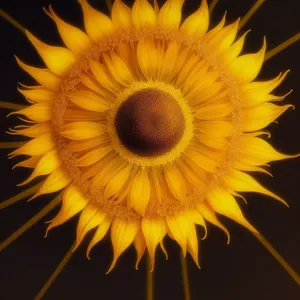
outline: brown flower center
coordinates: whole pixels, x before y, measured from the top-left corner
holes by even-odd
[[[163,154],[171,150],[180,140],[184,132],[185,126],[185,120],[180,107],[170,94],[160,90],[154,89],[145,89],[131,95],[127,100],[122,103],[117,112],[115,119],[115,123],[116,131],[121,142],[127,149],[141,156],[155,156]]]

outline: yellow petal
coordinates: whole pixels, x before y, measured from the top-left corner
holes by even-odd
[[[101,222],[96,231],[87,249],[87,253],[86,254],[88,258],[89,260],[90,258],[90,256],[89,255],[91,250],[96,244],[102,240],[108,231],[110,227],[112,220],[110,217],[106,216],[106,218]]]
[[[188,219],[184,213],[179,213],[173,216],[168,216],[166,217],[166,221],[168,226],[168,230],[170,233],[172,238],[176,240],[177,242],[181,247],[184,255],[186,254],[187,243],[189,232],[191,225],[191,220]]]
[[[144,236],[142,231],[141,228],[139,229],[134,241],[134,245],[137,253],[137,258],[135,267],[137,271],[138,270],[138,266],[140,261],[144,254],[146,248],[146,244]]]
[[[204,229],[204,235],[202,239],[203,241],[207,236],[207,227],[204,219],[200,213],[195,209],[190,209],[186,211],[186,214],[189,219],[193,221],[192,222],[203,227]]]
[[[99,112],[103,112],[109,109],[109,108],[106,103],[106,100],[92,92],[81,90],[77,90],[70,92],[67,96],[69,97],[71,101],[80,107],[81,107],[88,110]]]
[[[186,19],[181,26],[179,32],[183,34],[184,36],[189,37],[199,38],[203,36],[207,31],[209,24],[209,12],[206,0],[202,0],[202,2],[200,8]]]
[[[230,235],[228,230],[221,224],[217,218],[215,213],[212,209],[207,203],[203,201],[197,204],[196,208],[203,217],[205,219],[209,222],[213,224],[223,230],[227,236],[227,242],[229,245],[230,239]]]
[[[81,73],[80,78],[81,83],[93,91],[100,95],[103,100],[106,100],[107,105],[110,105],[111,102],[114,101],[114,96],[111,92],[111,91],[106,90],[98,83],[93,75],[85,74]]]
[[[15,57],[17,62],[19,66],[23,69],[32,77],[39,83],[52,91],[57,92],[61,89],[62,79],[47,69],[42,69],[33,67],[25,64],[20,60],[16,57]]]
[[[81,213],[80,216],[77,226],[76,235],[76,248],[79,244],[78,245],[78,240],[82,235],[85,229],[88,224],[93,218],[97,213],[99,209],[97,206],[90,202],[85,206],[85,207]]]
[[[107,144],[110,140],[109,136],[105,134],[93,138],[84,140],[72,141],[68,144],[67,148],[72,152],[78,152],[87,150],[95,147],[101,145],[107,145]]]
[[[111,198],[114,195],[119,192],[130,175],[132,169],[132,165],[129,164],[125,166],[120,170],[119,170],[115,176],[109,181],[105,187],[103,196],[107,199]]]
[[[158,178],[157,172],[154,167],[151,171],[150,169],[149,175],[151,183],[151,187],[152,186],[150,194],[151,194],[151,199],[152,197],[160,203],[162,202],[162,194],[159,177]]]
[[[56,94],[50,91],[40,88],[36,89],[27,90],[23,89],[18,89],[19,92],[26,98],[35,102],[49,102],[55,100],[57,96],[56,95]]]
[[[154,41],[151,37],[143,39],[142,39],[138,42],[137,49],[137,57],[139,65],[144,75],[147,79],[154,79],[158,69],[157,64],[157,53]]]
[[[43,194],[46,194],[56,192],[66,187],[72,180],[63,167],[59,167],[53,171],[44,181],[42,185],[35,195],[29,200],[31,200]]]
[[[186,74],[184,84],[182,84],[182,90],[184,95],[188,95],[193,94],[194,91],[197,90],[206,85],[210,85],[215,82],[219,75],[214,72],[208,72],[209,66],[209,65],[206,60],[200,59],[196,64],[192,65],[191,71]],[[190,96],[187,100],[189,102],[191,102]]]
[[[121,43],[118,46],[118,54],[124,62],[127,62],[128,68],[130,65],[130,69],[133,75],[137,78],[141,78],[143,75],[139,66],[139,64],[137,58],[137,52],[135,44]]]
[[[289,108],[295,106],[291,105],[284,105],[280,106],[270,103],[262,103],[262,104],[253,108],[245,109],[244,112],[244,131],[256,131],[261,129],[267,126],[272,122],[275,120]]]
[[[158,169],[156,173],[156,175],[158,179],[160,188],[161,198],[162,203],[171,205],[178,204],[178,200],[176,199],[175,198],[171,192],[169,187],[166,181],[164,174],[163,169]]]
[[[171,41],[168,45],[166,50],[161,68],[160,75],[162,80],[168,81],[170,78],[172,74],[172,72],[175,66],[179,52],[179,46],[177,42],[175,41]]]
[[[115,92],[113,93],[118,93],[120,89],[120,88],[118,84],[109,73],[106,66],[93,60],[90,60],[90,66],[93,73],[95,77],[101,86],[108,91]]]
[[[34,156],[30,158],[22,161],[14,165],[12,169],[13,169],[17,167],[34,168],[35,168],[37,164],[40,159],[40,156]]]
[[[229,51],[228,51],[224,53],[225,57],[225,62],[229,64],[235,59],[236,59],[241,52],[243,48],[245,41],[245,39],[247,35],[250,31],[250,30],[246,32],[239,38],[239,39],[230,46]]]
[[[49,7],[50,14],[49,12],[45,10],[46,13],[53,19],[57,26],[60,35],[65,44],[73,53],[78,54],[79,54],[90,48],[92,44],[90,40],[86,34],[77,28],[67,23],[61,19],[57,16],[52,8],[51,4]]]
[[[122,170],[127,163],[128,162],[125,162],[123,158],[117,157],[110,158],[110,156],[117,155],[112,151],[106,156],[105,160],[99,162],[100,164],[100,169],[97,168],[97,164],[96,164],[89,169],[92,170],[94,166],[95,168],[96,174],[95,174],[90,183],[91,184],[91,188],[99,189],[103,187],[111,181],[113,177],[117,175],[118,172]]]
[[[157,25],[161,28],[171,30],[177,30],[179,27],[181,20],[181,9],[184,1],[182,0],[169,0],[164,3],[164,4],[160,10],[157,17]]]
[[[176,85],[180,87],[184,85],[184,83],[188,77],[188,76],[192,71],[199,60],[199,55],[197,54],[192,54],[186,61],[178,76],[176,80]]]
[[[241,97],[242,105],[245,107],[253,107],[263,103],[267,101],[274,100],[280,100],[284,98],[286,96],[275,96],[271,94],[270,93],[277,87],[282,83],[289,71],[284,72],[286,73],[281,73],[275,78],[271,80],[263,81],[258,81],[252,82],[246,85],[241,86],[241,88],[240,92],[241,92],[243,96]]]
[[[112,19],[114,26],[115,24],[118,30],[129,29],[132,27],[132,22],[131,9],[120,0],[115,0],[112,7]]]
[[[107,153],[111,151],[111,147],[109,146],[105,147],[100,147],[91,151],[85,154],[76,161],[76,165],[82,167],[84,167],[92,165],[97,162],[104,157]]]
[[[211,137],[212,138],[224,137],[228,137],[232,135],[234,129],[232,123],[229,121],[221,120],[223,121],[203,121],[196,123],[196,121],[194,127],[195,125],[196,130],[202,133],[207,136]]]
[[[205,188],[204,174],[204,170],[199,168],[197,165],[195,165],[193,161],[183,158],[177,162],[182,171],[187,181],[191,183],[191,184],[195,190],[200,191]]]
[[[100,161],[83,172],[83,178],[88,179],[94,177],[93,180],[94,182],[96,178],[96,182],[95,183],[96,185],[98,180],[101,184],[102,182],[102,174],[110,174],[111,169],[114,170],[116,164],[117,167],[117,163],[121,165],[121,159],[116,157],[116,155],[113,150],[106,156],[105,163],[101,159]],[[93,184],[93,182],[90,183]]]
[[[112,224],[111,229],[111,237],[114,253],[114,257],[110,267],[108,271],[106,272],[108,273],[112,270],[115,265],[117,260],[119,257],[133,242],[138,231],[140,227],[140,222],[141,221],[132,219],[130,220],[115,219]]]
[[[220,104],[210,105],[206,105],[200,108],[198,108],[198,110],[195,116],[196,116],[196,118],[203,120],[217,120],[227,116],[232,112],[233,108],[231,102],[228,101]]]
[[[175,198],[183,202],[185,201],[186,195],[186,188],[185,179],[179,167],[169,164],[164,166],[164,175],[167,183],[171,192]]]
[[[271,192],[265,188],[259,183],[251,176],[243,172],[236,170],[232,170],[232,172],[226,176],[224,176],[224,181],[226,185],[227,186],[231,189],[237,192],[255,192],[264,194],[274,198],[275,199],[281,202],[287,206],[288,206],[286,202],[280,197]]]
[[[233,23],[229,25],[228,25],[220,30],[209,40],[209,44],[211,48],[211,49],[215,49],[216,52],[220,52],[228,49],[235,39],[238,31],[239,21],[239,19]]]
[[[200,105],[200,107],[203,103],[218,104],[213,102],[215,102],[215,100],[220,100],[229,92],[227,90],[221,91],[222,88],[224,88],[224,84],[222,81],[212,82],[210,85],[209,82],[205,81],[205,83],[200,81],[200,86],[196,87],[189,92],[185,97],[185,98],[190,104],[192,106]],[[211,78],[215,78],[215,74],[212,72],[210,72],[214,74],[207,73],[205,76],[210,77],[208,76],[212,75]]]
[[[132,10],[132,20],[134,25],[136,29],[141,30],[142,27],[150,28],[154,27],[156,23],[156,14],[151,4],[146,0],[136,0],[134,3]]]
[[[50,46],[40,41],[31,34],[30,32],[26,31],[26,35],[38,52],[44,61],[48,68],[56,74],[62,76],[76,63],[76,59],[73,53],[69,50],[65,48],[53,46]]]
[[[21,110],[10,113],[10,115],[15,114],[21,114],[34,121],[39,122],[43,122],[48,121],[52,119],[52,112],[53,106],[51,103],[43,102],[41,103],[33,104],[26,108]]]
[[[242,171],[255,172],[261,172],[266,174],[272,177],[272,174],[268,171],[265,168],[251,165],[247,164],[244,164],[238,161],[236,161],[233,165],[234,168]]]
[[[53,148],[55,147],[55,143],[54,143],[52,134],[48,133],[40,136],[31,140],[24,145],[19,148],[15,150],[10,154],[12,157],[16,155],[28,155],[30,156],[43,155],[45,154]]]
[[[64,192],[62,202],[62,206],[58,214],[51,222],[47,229],[47,234],[50,229],[59,225],[63,224],[75,215],[84,209],[88,202],[77,187],[73,184],[71,184]]]
[[[195,164],[204,170],[209,172],[214,173],[216,172],[217,164],[217,162],[212,159],[193,149],[187,148],[185,152],[186,153],[183,153],[185,160],[187,156],[194,164]]]
[[[228,139],[221,137],[223,138],[216,138],[212,139],[211,137],[200,133],[196,133],[196,136],[201,142],[202,143],[210,147],[221,150],[227,150],[229,147],[230,143],[228,140]]]
[[[258,165],[262,165],[272,161],[298,157],[293,155],[286,155],[281,153],[277,151],[267,142],[260,138],[249,135],[243,135],[241,138],[240,153],[241,157],[239,157],[239,161],[246,164]]]
[[[205,39],[206,41],[210,41],[223,27],[225,23],[226,19],[226,15],[227,13],[226,11],[222,18],[220,22],[214,27],[205,35]]]
[[[164,219],[160,218],[153,218],[149,219],[147,218],[143,218],[142,223],[142,229],[145,239],[152,266],[151,271],[153,271],[155,262],[155,251],[157,246],[163,239],[166,234],[167,230],[166,224]]]
[[[233,61],[233,62],[229,67],[232,74],[236,79],[237,80],[244,82],[250,82],[254,80],[258,74],[262,66],[264,59],[266,48],[266,40],[264,39],[263,45],[262,47],[257,53],[253,54],[248,54],[240,56]]]
[[[76,249],[81,243],[84,238],[88,232],[102,223],[106,216],[106,213],[99,210],[98,210],[93,214],[85,213],[85,210],[89,207],[87,206],[83,211],[79,219],[78,224],[78,228],[82,228],[82,230],[78,230],[77,232],[76,243],[74,249]]]
[[[70,122],[90,121],[104,121],[105,119],[105,117],[103,113],[91,111],[84,110],[80,108],[76,108],[72,109],[70,108],[66,108],[64,112],[63,119],[63,121],[67,123]]]
[[[86,139],[93,138],[102,134],[105,132],[105,127],[104,125],[99,123],[85,122],[74,122],[64,125],[63,130],[61,133],[61,135],[67,138],[74,140],[81,140]]]
[[[115,30],[113,23],[108,16],[96,10],[92,7],[89,4],[86,0],[79,0],[79,2],[82,8],[84,17],[84,23],[86,31],[91,38],[95,41],[97,41],[102,38],[113,34]]]
[[[130,204],[135,211],[141,215],[144,216],[148,203],[150,199],[150,181],[146,170],[140,169],[132,181],[129,197]]]
[[[21,135],[29,137],[37,137],[47,133],[51,133],[53,131],[53,127],[51,123],[52,122],[41,122],[43,123],[39,123],[32,126],[26,126],[20,125],[15,127],[15,129],[11,129],[12,132],[8,132],[11,134],[16,135]]]
[[[118,55],[111,51],[110,56],[110,58],[107,54],[103,54],[103,57],[106,64],[113,78],[120,84],[124,86],[128,86],[132,83],[134,79],[129,69],[126,64]]]
[[[163,252],[165,256],[165,259],[168,260],[168,254],[163,242],[164,242],[163,239],[160,243],[160,247]]]
[[[43,156],[38,163],[34,171],[34,172],[36,175],[37,176],[50,174],[52,172],[57,168],[59,167],[61,163],[58,153],[56,149],[54,149],[50,151]]]
[[[189,229],[189,231],[187,241],[187,250],[191,255],[198,268],[200,268],[199,264],[198,249],[198,243],[199,245],[196,229],[194,224],[192,224]]]
[[[22,185],[26,184],[38,176],[47,175],[51,173],[60,166],[61,162],[60,160],[56,149],[53,149],[44,155],[39,161],[36,166],[34,170],[28,179],[22,183]]]
[[[190,56],[190,47],[187,47],[187,46],[182,49],[178,49],[178,54],[173,71],[169,79],[171,82],[176,79],[179,73],[184,65],[186,61]]]
[[[256,229],[246,220],[241,211],[234,197],[225,189],[221,187],[216,187],[212,189],[211,193],[209,193],[207,199],[211,206],[216,212],[226,216],[230,218],[245,227],[251,231],[255,233],[257,233]]]

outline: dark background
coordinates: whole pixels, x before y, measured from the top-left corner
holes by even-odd
[[[200,245],[200,262],[203,270],[198,270],[189,256],[188,261],[192,299],[211,300],[300,299],[300,290],[298,286],[260,243],[246,230],[224,218],[224,222],[231,232],[232,238],[230,245],[226,245],[226,239],[222,232],[210,225],[208,238]],[[145,299],[145,261],[143,260],[139,271],[134,271],[135,252],[132,247],[121,257],[116,267],[110,275],[104,275],[111,261],[112,253],[110,244],[108,239],[93,249],[91,262],[85,258],[86,241],[76,252],[67,266],[57,279],[44,298],[49,300],[82,299]],[[33,299],[73,243],[77,218],[50,232],[48,238],[44,239],[45,222],[58,212],[55,210],[9,246],[0,254],[0,299],[6,300]],[[299,181],[300,159],[272,163],[273,178],[263,175],[258,176],[262,183],[287,200],[290,205],[289,209],[276,201],[260,195],[247,194],[248,205],[241,204],[248,218],[294,268],[300,273],[300,186]],[[300,107],[298,103],[300,99],[300,41],[267,62],[262,71],[259,79],[270,79],[286,69],[292,70],[277,92],[282,95],[293,87],[294,91],[285,102],[296,105],[296,111],[288,110],[279,120],[279,124],[275,123],[269,127],[272,133],[272,142],[275,147],[286,153],[300,153]],[[257,51],[260,47],[265,34],[270,49],[300,31],[300,0],[268,0],[259,10],[244,29],[252,28],[245,46],[248,51]],[[16,90],[17,82],[30,84],[34,82],[16,65],[13,55],[18,55],[23,61],[38,66],[42,66],[41,60],[23,34],[0,18],[1,47],[0,54],[1,100],[16,103],[23,103],[23,99]],[[0,0],[0,7],[13,16],[28,29],[46,42],[56,44],[60,42],[54,23],[42,12],[42,7],[52,3],[56,11],[67,20],[81,27],[82,19],[79,4],[74,0]],[[163,254],[159,250],[155,272],[155,299],[183,299],[183,291],[178,246],[168,239],[166,244],[170,259],[165,262]],[[42,197],[29,203],[22,201],[12,206],[0,211],[1,227],[0,237],[2,241],[39,211],[52,197]],[[14,187],[29,174],[26,170],[17,169],[12,172],[11,167],[18,159],[10,162],[7,157],[8,150],[0,150],[1,199],[5,200],[22,189]],[[230,23],[243,14],[253,5],[254,0],[220,0],[213,14],[212,25],[216,24],[226,9]],[[5,118],[8,111],[2,109],[0,113],[1,141],[14,141],[14,138],[3,132],[18,122],[16,117]],[[184,14],[194,11],[199,4],[199,0],[188,0],[184,7]],[[103,0],[94,0],[90,2],[107,11]]]

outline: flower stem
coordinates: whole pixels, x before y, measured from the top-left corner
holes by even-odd
[[[213,11],[218,2],[218,0],[212,0],[212,1],[209,6],[209,11],[211,15]]]
[[[107,6],[109,11],[109,13],[111,13],[112,7],[112,0],[105,0]]]
[[[24,142],[0,142],[0,149],[15,149],[20,147],[25,144],[24,143]]]
[[[267,52],[265,56],[265,61],[269,60],[270,58],[276,55],[285,49],[293,44],[299,40],[300,40],[300,32],[290,38],[273,49]]]
[[[254,4],[246,14],[241,20],[239,24],[239,29],[241,29],[249,20],[259,8],[264,2],[264,0],[257,0]]]
[[[261,234],[257,233],[252,233],[273,256],[279,263],[287,272],[295,281],[299,286],[300,284],[300,275],[297,274],[293,269],[285,260],[273,247]]]
[[[186,259],[182,252],[181,257],[182,275],[183,279],[184,291],[184,300],[191,300],[190,290],[188,274],[188,271]]]
[[[19,110],[23,109],[27,107],[26,105],[21,105],[8,102],[0,101],[0,108],[3,108],[13,110]]]
[[[42,183],[41,182],[28,189],[0,203],[0,210],[13,204],[35,193],[40,187]]]
[[[47,291],[51,286],[57,277],[62,271],[63,269],[71,258],[72,257],[74,245],[72,245],[72,246],[68,251],[59,264],[53,273],[49,278],[45,284],[39,292],[35,297],[34,300],[39,300],[44,296]]]
[[[4,10],[0,9],[0,16],[3,18],[16,28],[20,30],[21,32],[25,34],[26,29],[18,22],[12,17],[5,12]]]
[[[153,277],[154,271],[151,271],[151,260],[149,255],[148,254],[147,261],[147,271],[146,269],[147,274],[147,278],[146,295],[146,300],[154,300],[154,282]]]
[[[0,252],[3,250],[19,237],[27,230],[30,228],[41,219],[61,202],[61,194],[60,194],[55,198],[38,213],[33,217],[26,223],[18,229],[11,235],[5,240],[0,244]]]

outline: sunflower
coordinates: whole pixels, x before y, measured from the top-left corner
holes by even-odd
[[[270,134],[263,130],[293,105],[280,105],[273,103],[284,100],[287,95],[274,95],[273,90],[281,84],[289,71],[284,72],[269,81],[255,81],[265,59],[266,39],[257,53],[241,54],[247,32],[237,38],[240,25],[238,20],[226,26],[224,16],[217,26],[209,30],[209,9],[205,0],[195,12],[183,20],[181,11],[185,0],[167,0],[160,9],[155,0],[153,6],[146,0],[135,0],[131,9],[120,0],[114,0],[110,17],[96,10],[85,0],[79,0],[83,12],[85,32],[63,21],[50,6],[45,12],[55,23],[65,47],[51,46],[41,41],[27,30],[26,35],[45,63],[46,68],[36,68],[16,58],[17,62],[39,85],[18,88],[30,105],[11,113],[20,115],[25,123],[10,130],[10,134],[28,137],[28,141],[9,154],[10,158],[21,155],[28,157],[16,165],[33,169],[32,174],[21,185],[27,184],[38,177],[44,176],[42,183],[28,190],[27,195],[32,195],[31,200],[45,194],[60,192],[44,213],[61,202],[60,211],[49,223],[46,233],[79,214],[74,250],[81,244],[87,233],[95,229],[87,249],[87,257],[90,258],[92,248],[109,233],[113,249],[113,258],[107,273],[112,270],[121,254],[133,243],[137,253],[136,268],[147,251],[153,271],[155,264],[155,254],[158,247],[167,254],[163,243],[166,235],[177,242],[184,257],[188,251],[199,268],[198,254],[199,240],[196,227],[202,226],[207,236],[206,223],[211,223],[223,230],[230,241],[230,233],[217,217],[221,214],[240,224],[259,237],[258,231],[243,215],[237,200],[245,192],[257,192],[271,197],[287,205],[284,200],[261,185],[249,172],[269,173],[267,167],[270,162],[295,157],[278,152],[263,138]]]

